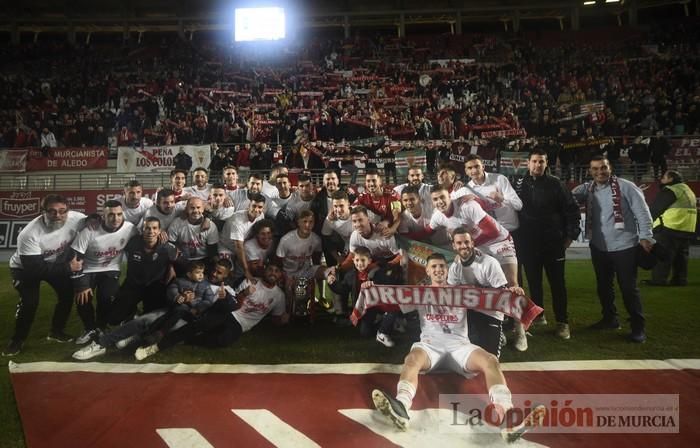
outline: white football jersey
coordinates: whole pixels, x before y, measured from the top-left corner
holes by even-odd
[[[139,223],[138,228],[139,232],[142,232],[143,226],[143,222],[146,218],[151,217],[155,217],[159,219],[160,223],[160,227],[163,232],[163,230],[167,231],[174,220],[180,216],[182,212],[185,208],[185,202],[177,202],[174,209],[171,213],[167,215],[161,212],[155,204],[147,210],[144,214],[142,219]]]
[[[307,201],[303,200],[298,192],[294,192],[289,199],[286,205],[287,209],[290,212],[289,216],[295,219],[301,211],[310,209],[311,203],[313,200],[313,198]]]
[[[144,215],[154,204],[152,200],[146,197],[142,197],[139,202],[137,206],[132,208],[127,205],[123,196],[119,200],[120,204],[121,203],[125,220],[135,225],[138,225]]]
[[[207,257],[207,246],[219,244],[219,235],[217,227],[212,223],[206,231],[201,231],[201,224],[190,224],[186,219],[178,218],[170,226],[168,230],[169,241],[175,245],[180,251],[185,259],[190,261],[195,260],[201,260]]]
[[[419,195],[421,203],[422,209],[427,216],[429,216],[432,214],[433,206],[432,202],[431,193],[432,186],[428,184],[421,183],[419,189]],[[400,198],[402,193],[404,188],[405,188],[410,184],[406,183],[404,184],[398,185],[393,189]]]
[[[261,194],[262,194],[268,199],[274,199],[279,197],[279,191],[276,186],[272,185],[271,183],[266,180],[263,180],[262,185]]]
[[[434,230],[445,227],[450,233],[459,227],[465,227],[472,237],[475,244],[481,245],[485,245],[504,240],[509,237],[509,232],[501,225],[485,212],[479,204],[473,200],[468,200],[460,203],[457,201],[453,202],[454,213],[449,217],[437,209],[433,213],[430,222],[430,228]],[[484,219],[491,220],[498,230],[498,236],[487,241],[479,241],[482,231],[478,224]]]
[[[237,241],[243,242],[247,237],[250,230],[255,223],[264,218],[260,214],[254,221],[250,221],[247,210],[241,210],[234,213],[231,217],[227,219],[222,229],[219,240],[219,248],[218,250],[220,254],[230,255],[236,253],[236,246],[234,242]]]
[[[312,256],[315,253],[321,252],[322,248],[320,237],[312,232],[309,237],[303,239],[299,237],[297,230],[292,230],[281,239],[276,252],[276,256],[283,259],[283,268],[286,273],[295,273],[309,268],[313,265]]]
[[[95,230],[87,228],[83,229],[72,243],[71,247],[79,253],[84,254],[83,267],[83,273],[103,272],[112,271],[120,271],[120,266],[122,259],[123,250],[132,236],[137,233],[134,225],[125,221],[121,227],[117,230],[112,232],[108,231],[102,226]]]
[[[254,286],[255,291],[251,294],[243,299],[240,308],[231,313],[241,326],[243,332],[249,331],[256,325],[269,313],[273,316],[282,316],[285,312],[285,296],[282,290],[276,285],[269,289],[259,278],[257,282]]]
[[[61,228],[54,230],[49,230],[44,221],[43,215],[36,217],[22,229],[18,236],[17,243],[17,249],[10,259],[9,266],[12,269],[23,269],[20,256],[25,255],[41,255],[45,262],[52,263],[71,245],[82,226],[85,215],[79,212],[73,211],[68,211],[68,215],[64,224]]]
[[[463,266],[461,262],[455,261],[450,265],[448,273],[448,284],[453,285],[467,285],[484,288],[501,288],[507,286],[507,281],[504,273],[498,261],[494,258],[477,250],[477,254],[473,262],[468,266]],[[490,315],[502,321],[504,317],[502,312],[492,311],[483,311],[484,314]]]
[[[362,246],[368,248],[373,259],[382,258],[386,259],[391,258],[399,254],[399,249],[394,236],[387,238],[376,232],[373,232],[371,236],[368,238],[363,237],[358,231],[353,231],[350,237],[349,246],[350,252],[354,252],[355,248]]]
[[[516,230],[519,226],[519,219],[516,211],[521,210],[523,205],[521,200],[506,177],[497,173],[485,173],[485,181],[481,184],[477,184],[472,180],[467,184],[469,188],[463,187],[451,194],[451,198],[455,199],[470,194],[478,193],[495,208],[489,212],[493,217],[509,231]],[[504,200],[500,205],[493,201],[489,196],[495,192],[502,193]]]
[[[256,238],[252,238],[245,241],[244,246],[246,257],[248,261],[265,261],[269,256],[272,252],[273,247],[272,243],[269,248],[262,248],[259,244]]]
[[[334,220],[325,219],[322,228],[321,232],[322,236],[331,236],[334,232],[339,234],[341,238],[345,241],[345,251],[349,251],[349,243],[353,230],[351,218],[345,219],[345,220],[338,218]]]
[[[196,197],[201,199],[206,202],[209,198],[211,188],[211,184],[206,184],[204,188],[200,189],[195,185],[183,188],[183,193],[189,194],[191,198],[192,197]]]

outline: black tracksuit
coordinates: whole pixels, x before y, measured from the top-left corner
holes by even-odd
[[[567,296],[564,265],[566,248],[564,243],[568,239],[575,240],[580,232],[580,209],[571,194],[556,177],[546,174],[535,178],[528,174],[517,182],[515,188],[523,203],[523,208],[519,211],[520,235],[517,250],[519,259],[522,263],[527,277],[531,297],[537,305],[543,306],[543,295],[542,274],[543,268],[550,283],[555,316],[558,323],[568,323],[567,306]]]

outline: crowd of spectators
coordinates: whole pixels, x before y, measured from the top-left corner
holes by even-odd
[[[377,136],[398,140],[477,138],[483,130],[508,130],[507,135],[541,137],[543,142],[561,143],[608,136],[688,135],[700,133],[700,84],[698,66],[697,28],[689,27],[681,31],[613,32],[598,42],[580,38],[554,44],[548,39],[511,38],[495,35],[434,36],[420,39],[384,37],[317,40],[286,47],[277,60],[212,41],[181,41],[174,36],[156,45],[129,43],[122,45],[70,45],[57,41],[1,47],[3,67],[0,88],[0,147],[113,146],[217,143],[221,145],[253,143],[282,144],[281,161],[302,141],[339,142]],[[262,152],[266,147],[259,145],[252,152]],[[435,59],[451,59],[440,66]]]

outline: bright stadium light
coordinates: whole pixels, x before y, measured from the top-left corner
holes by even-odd
[[[618,3],[621,1],[619,0],[605,0],[605,3]]]
[[[257,8],[235,8],[234,35],[234,40],[238,42],[249,41],[263,41],[280,40],[286,38],[286,27],[285,12],[283,8],[279,7],[261,7]]]
[[[596,3],[596,1],[594,0],[588,0],[583,2],[583,5],[588,6],[595,5]]]

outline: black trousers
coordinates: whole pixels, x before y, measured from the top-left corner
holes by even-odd
[[[500,357],[501,349],[500,345],[502,328],[502,321],[492,316],[473,310],[468,310],[467,314],[468,328],[468,334],[470,342],[477,345],[498,358]]]
[[[360,320],[359,325],[360,333],[362,337],[366,337],[375,336],[376,332],[380,332],[390,336],[393,331],[394,325],[396,318],[402,314],[398,312],[385,312],[376,308],[370,308]],[[377,325],[375,322],[378,315],[382,315],[381,320]]]
[[[160,350],[165,350],[181,342],[187,342],[212,348],[229,346],[239,339],[243,331],[241,326],[231,313],[225,301],[219,300],[198,319],[166,334],[158,344]]]
[[[41,279],[28,279],[22,269],[11,269],[11,274],[13,285],[18,292],[20,297],[17,306],[15,326],[15,331],[12,339],[19,342],[23,341],[27,338],[38,307],[40,295],[40,284],[42,280],[48,283],[55,291],[58,301],[54,309],[51,326],[51,332],[60,333],[64,331],[72,307],[74,294],[71,279],[67,276],[49,277]]]
[[[639,290],[637,286],[637,274],[636,247],[619,251],[609,252],[600,251],[591,245],[590,248],[592,261],[596,277],[598,295],[602,309],[603,318],[607,320],[617,319],[618,315],[615,303],[615,294],[613,284],[615,277],[622,293],[624,305],[630,317],[632,330],[635,331],[644,330],[645,322]]]
[[[687,284],[688,278],[688,262],[689,256],[690,238],[680,237],[669,232],[662,230],[654,233],[654,239],[670,252],[667,260],[659,260],[652,271],[652,281],[655,283],[666,284],[671,273],[670,284],[683,285]]]
[[[108,320],[109,324],[115,326],[130,318],[136,313],[138,303],[143,301],[143,314],[162,308],[166,308],[168,304],[166,300],[166,285],[158,281],[147,285],[140,285],[126,282],[120,287],[115,300],[112,304]]]
[[[95,293],[95,297],[97,304],[97,310],[96,314],[92,299],[83,305],[78,304],[77,307],[78,314],[82,321],[86,332],[98,328],[104,329],[107,325],[112,303],[115,299],[119,290],[119,271],[108,271],[84,274],[88,277],[90,287]]]
[[[565,282],[565,248],[562,246],[551,248],[543,248],[535,250],[528,250],[522,257],[523,266],[528,282],[529,292],[534,303],[543,308],[544,308],[543,270],[546,275],[549,283],[552,297],[552,303],[556,321],[560,323],[568,323],[568,314],[567,310],[568,298]]]

